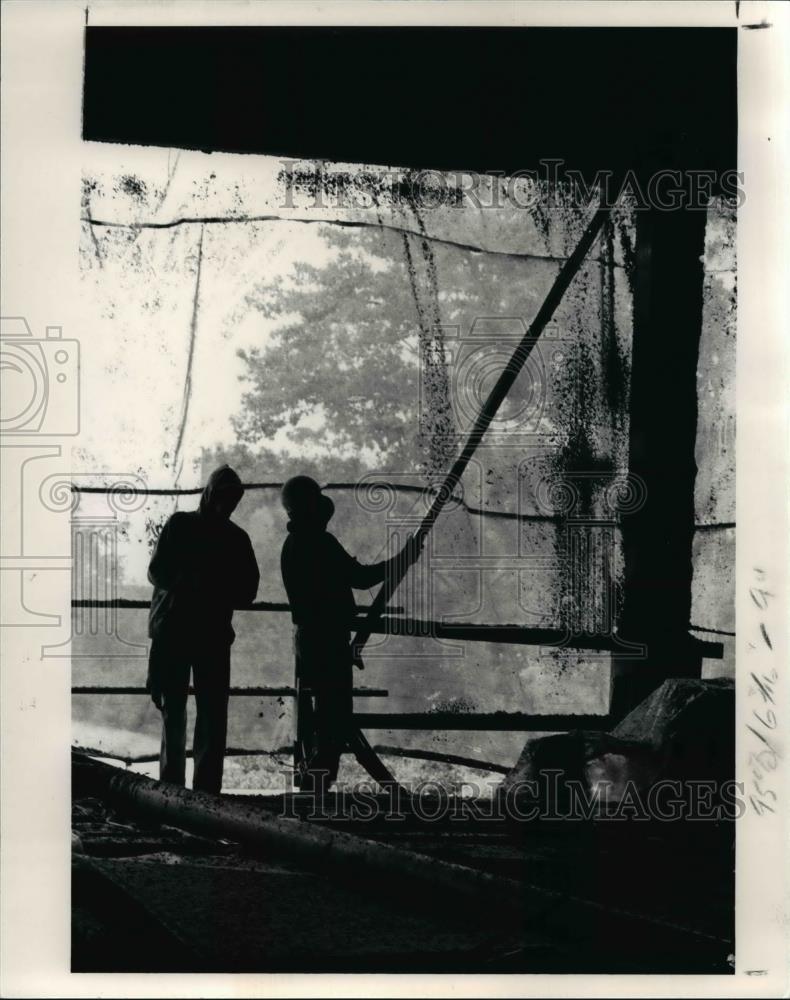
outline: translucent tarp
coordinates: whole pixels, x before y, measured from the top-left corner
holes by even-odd
[[[258,600],[284,603],[278,560],[286,524],[276,484],[301,471],[315,476],[335,499],[334,533],[362,562],[380,559],[418,523],[486,397],[585,228],[592,210],[524,181],[485,180],[474,204],[434,174],[419,191],[385,169],[293,163],[257,156],[214,155],[86,144],[81,255],[85,312],[83,433],[74,460],[73,482],[78,488],[116,487],[112,493],[82,493],[73,515],[75,546],[95,554],[75,571],[75,599],[149,599],[146,567],[157,531],[172,510],[196,506],[196,494],[151,496],[134,489],[197,490],[213,467],[226,460],[252,485],[234,516],[252,538],[262,572]],[[633,220],[621,210],[605,228],[568,290],[430,537],[424,556],[392,599],[406,618],[451,623],[512,624],[602,635],[615,624],[619,597],[619,521],[640,499],[627,471]],[[564,648],[373,635],[357,684],[387,689],[388,697],[358,699],[358,712],[452,712],[605,713],[608,707],[608,654]],[[145,610],[75,608],[74,685],[141,685],[145,672]],[[281,686],[293,683],[290,617],[284,612],[237,613],[233,685]],[[519,733],[376,731],[370,741],[431,748],[503,763],[512,763],[525,738]],[[229,744],[281,748],[293,738],[291,698],[233,698]],[[133,733],[158,734],[158,716],[143,696],[74,696],[75,719]]]

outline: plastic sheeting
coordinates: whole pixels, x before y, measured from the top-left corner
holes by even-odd
[[[81,248],[86,431],[75,456],[74,485],[196,489],[223,459],[234,465],[247,483],[276,483],[302,470],[330,487],[338,511],[331,527],[354,555],[373,562],[415,527],[489,391],[575,245],[592,211],[527,180],[484,179],[474,198],[434,174],[415,189],[414,177],[394,170],[86,144]],[[407,616],[447,622],[515,623],[603,634],[616,623],[620,575],[619,520],[640,502],[639,485],[627,475],[629,377],[632,327],[633,218],[620,209],[602,231],[435,528],[424,555],[393,599]],[[497,644],[373,636],[358,682],[390,690],[388,698],[365,700],[364,711],[606,713],[609,655]],[[196,496],[114,494],[122,509],[103,530],[114,551],[76,574],[75,597],[148,598],[145,568],[158,527],[175,508],[196,505]],[[77,609],[74,684],[143,682],[145,612]],[[234,684],[288,684],[293,678],[287,614],[240,612],[234,653]],[[285,535],[277,488],[248,490],[235,518],[251,535],[262,572],[259,600],[283,601],[278,552]],[[374,741],[440,749],[512,764],[523,742],[522,734],[375,733]],[[229,742],[279,747],[290,740],[291,704],[233,699]],[[75,697],[75,716],[156,733],[156,718],[140,698]],[[107,494],[80,494],[74,531],[109,553],[94,523],[106,516]]]

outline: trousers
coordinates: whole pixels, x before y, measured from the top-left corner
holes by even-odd
[[[303,693],[300,697],[300,728],[307,737],[306,758],[305,763],[308,771],[326,775],[329,782],[336,780],[341,755],[348,747],[353,731],[353,689],[352,666],[349,651],[350,636],[343,632],[322,634],[297,626],[294,636],[296,660],[296,674],[300,689]]]
[[[230,676],[230,645],[226,643],[207,643],[197,650],[173,639],[153,638],[149,659],[149,676],[156,676],[162,693],[162,732],[160,754],[160,780],[185,786],[187,708],[190,678],[192,674],[195,695],[196,715],[193,740],[194,774],[193,789],[217,794],[221,791],[226,743]]]

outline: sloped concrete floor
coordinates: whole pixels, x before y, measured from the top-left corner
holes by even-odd
[[[272,858],[254,857],[231,844],[194,837],[169,827],[144,827],[109,811],[94,799],[75,804],[75,829],[80,839],[73,870],[73,970],[78,971],[326,971],[720,972],[731,972],[732,856],[727,830],[695,842],[681,829],[648,833],[626,827],[567,831],[544,823],[516,832],[501,825],[466,824],[452,829],[406,821],[402,826],[371,824],[353,832],[524,882],[526,899],[534,897],[533,886],[558,894],[546,904],[546,920],[531,918],[505,925],[491,912],[461,914],[439,906],[439,899],[395,899],[377,893],[375,884],[347,885]],[[565,896],[593,902],[597,910],[564,903]],[[629,919],[629,912],[659,920],[656,926]],[[283,805],[266,800],[260,808],[274,811]]]
[[[412,910],[376,901],[375,894],[366,897],[337,885],[320,876],[260,862],[241,864],[223,858],[214,863],[152,855],[133,859],[95,859],[89,862],[102,876],[147,911],[182,947],[173,949],[173,958],[182,964],[190,954],[198,969],[221,970],[321,971],[354,968],[375,968],[382,971],[447,967],[474,953],[483,962],[501,943],[482,919],[478,926],[463,926],[460,921],[440,920],[421,912],[419,904]],[[133,940],[127,941],[130,952],[146,944]]]

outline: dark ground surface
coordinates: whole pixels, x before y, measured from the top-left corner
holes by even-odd
[[[365,823],[323,820],[333,827],[518,881],[524,887],[524,919],[505,918],[490,906],[463,911],[446,905],[438,893],[395,898],[368,876],[353,885],[341,883],[328,872],[310,872],[273,857],[257,856],[230,843],[195,837],[169,827],[145,826],[111,811],[94,798],[75,801],[73,828],[79,839],[73,859],[73,971],[174,971],[585,972],[732,972],[734,858],[732,828],[672,823],[657,827],[635,822],[533,823],[517,829],[500,821],[462,820],[428,823],[411,816]],[[258,798],[261,810],[294,812],[293,800]]]

